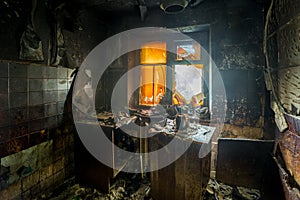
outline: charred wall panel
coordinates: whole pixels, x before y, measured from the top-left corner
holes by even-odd
[[[299,148],[300,141],[300,137],[294,133],[293,133],[289,131],[285,132],[279,144],[284,158],[286,167],[290,174],[294,177],[295,180],[299,185],[300,181],[300,176],[299,171],[298,173],[300,167],[299,152],[300,146]]]

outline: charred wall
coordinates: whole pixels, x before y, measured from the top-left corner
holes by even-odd
[[[0,21],[1,25],[0,36],[0,154],[1,161],[0,170],[0,199],[29,199],[37,197],[47,191],[51,191],[56,187],[63,183],[65,179],[74,175],[73,136],[74,132],[72,123],[70,98],[68,94],[72,81],[71,75],[73,70],[68,68],[78,67],[77,62],[69,62],[65,49],[65,42],[58,44],[61,40],[53,30],[58,26],[62,26],[63,19],[56,17],[48,1],[0,1]],[[59,16],[66,16],[63,12],[59,12]],[[75,31],[68,28],[68,32]],[[38,2],[34,6],[33,2]],[[67,31],[65,28],[61,30]]]
[[[27,74],[20,77],[14,77],[8,73],[7,77],[1,78],[1,103],[3,102],[7,115],[16,117],[1,126],[1,137],[2,157],[13,155],[33,148],[45,142],[50,145],[55,145],[51,151],[54,155],[59,154],[69,148],[72,137],[61,135],[61,113],[56,110],[54,115],[45,114],[47,106],[59,108],[65,101],[67,94],[58,90],[60,77],[49,77],[42,75],[35,78],[44,83],[53,78],[54,89],[48,89],[43,87],[36,91],[31,90],[29,86],[19,91],[15,94],[10,92],[11,88],[7,84],[14,80],[21,81],[27,85],[32,81],[29,72],[32,63],[38,64],[36,69],[49,71],[53,70],[57,74],[66,68],[57,68],[57,66],[70,68],[79,67],[83,60],[93,48],[106,38],[122,31],[139,27],[164,27],[171,28],[198,25],[209,25],[212,57],[220,71],[225,85],[228,107],[223,137],[263,138],[264,94],[263,74],[264,62],[262,50],[263,16],[263,6],[255,1],[225,0],[212,0],[205,1],[195,8],[188,7],[184,12],[174,15],[168,15],[158,8],[149,8],[145,20],[141,21],[139,12],[102,12],[97,8],[79,8],[75,5],[47,4],[51,1],[41,1],[36,5],[33,20],[31,16],[33,7],[30,1],[15,3],[8,1],[9,5],[1,4],[1,18],[2,27],[0,33],[0,59],[5,60],[1,66],[1,70],[14,66],[18,69],[25,70]],[[7,189],[3,190],[2,195],[6,195],[15,190],[17,195],[30,194],[36,186],[42,190],[42,186],[37,186],[44,181],[44,173],[49,172],[47,177],[52,177],[50,183],[42,183],[50,188],[62,181],[65,174],[69,173],[67,166],[72,162],[71,158],[61,158],[36,168],[24,176],[19,178]],[[128,62],[134,59],[129,56],[117,61],[109,68],[99,83],[97,98],[100,102],[97,110],[109,109],[111,91],[121,75],[128,70]],[[43,59],[30,58],[26,59],[20,59],[21,38],[28,25],[33,25],[35,31],[38,56],[43,54]],[[11,107],[13,99],[22,94],[27,101],[15,108]],[[8,151],[6,146],[12,144],[14,140],[21,140],[21,145],[16,146],[16,150]],[[36,107],[38,118],[33,119],[29,111]],[[7,170],[3,168],[0,180],[7,180]],[[58,97],[50,102],[45,102],[47,93],[54,93],[48,97]],[[32,132],[30,128],[36,120],[39,127]],[[26,181],[34,180],[30,188],[24,187]],[[38,95],[34,98],[35,104],[31,105],[31,95]],[[11,135],[11,129],[19,130],[16,135]],[[17,62],[22,61],[22,64],[14,64]],[[24,113],[21,118],[18,113]],[[61,79],[69,79],[69,73],[67,77]],[[16,119],[21,121],[15,124]],[[60,177],[58,182],[53,181]],[[59,139],[55,140],[57,134]]]
[[[170,28],[197,25],[209,25],[211,37],[211,47],[212,57],[220,71],[225,85],[228,106],[226,118],[226,123],[242,128],[246,127],[244,133],[237,134],[232,131],[232,127],[228,125],[223,137],[263,138],[263,130],[257,135],[251,136],[249,127],[262,128],[264,112],[264,94],[263,71],[264,62],[262,50],[263,16],[263,5],[254,1],[246,1],[230,0],[226,1],[214,0],[204,2],[193,8],[189,7],[181,13],[173,15],[167,15],[157,7],[150,7],[145,20],[141,21],[139,12],[103,12],[96,7],[79,8],[75,5],[52,5],[42,1],[37,4],[34,20],[30,20],[32,8],[31,3],[26,1],[26,8],[23,12],[23,17],[19,17],[15,14],[3,20],[3,27],[0,39],[3,47],[1,55],[3,60],[19,59],[21,35],[26,29],[25,24],[34,24],[36,33],[41,42],[43,59],[39,62],[52,65],[62,65],[68,67],[79,67],[83,60],[92,49],[107,37],[125,30],[140,27],[165,27]],[[100,82],[101,88],[98,97],[102,103],[98,106],[98,110],[109,109],[110,95],[104,88],[114,85],[121,73],[127,70],[128,59],[123,59],[119,63],[120,67],[113,67],[108,73],[110,78],[104,78]],[[3,5],[5,13],[15,13],[15,10],[20,10],[20,5],[12,6],[7,8]],[[8,45],[7,41],[12,41]],[[57,37],[61,33],[61,37]]]
[[[188,8],[183,12],[178,14],[168,15],[158,8],[149,8],[146,19],[142,22],[138,13],[114,13],[114,17],[118,20],[112,20],[112,26],[109,27],[111,34],[134,28],[143,27],[163,27],[172,28],[199,25],[209,25],[211,37],[211,50],[213,59],[219,69],[224,82],[227,98],[227,104],[228,108],[226,118],[226,125],[223,137],[263,138],[263,122],[265,98],[264,94],[265,90],[263,73],[264,65],[264,61],[262,47],[263,25],[263,6],[255,1],[224,1],[214,0],[212,1],[206,1],[194,8]],[[128,65],[125,60],[121,65],[125,67],[124,71]],[[259,130],[251,130],[252,126]],[[109,102],[109,97],[107,97],[105,102]]]
[[[141,21],[140,16],[136,13],[114,13],[116,20],[112,20],[110,30],[111,34],[117,33],[134,28],[145,27],[163,27],[172,28],[199,25],[208,25],[211,39],[211,54],[212,58],[219,70],[225,85],[227,100],[227,110],[225,124],[222,131],[221,137],[233,138],[268,139],[273,139],[275,134],[264,130],[265,106],[264,62],[263,49],[263,20],[264,12],[263,5],[253,1],[244,1],[232,0],[226,1],[215,0],[211,1],[206,1],[194,8],[187,8],[181,13],[173,15],[168,15],[158,8],[150,8],[144,21]],[[129,54],[128,59],[120,62],[121,70],[116,67],[109,68],[106,78],[109,80],[102,82],[103,90],[99,89],[99,93],[104,95],[98,99],[106,99],[105,104],[110,103],[110,97],[104,94],[105,85],[112,87],[118,79],[111,78],[111,75],[126,72],[128,65],[128,61],[133,65],[137,64],[135,54]],[[215,175],[217,148],[217,138],[214,138],[212,148],[211,176],[214,177]],[[105,105],[108,109],[110,105]]]
[[[300,42],[299,34],[300,30],[300,1],[282,0],[274,0],[271,4],[271,9],[267,32],[267,54],[269,61],[269,69],[272,79],[274,96],[270,99],[277,102],[281,108],[288,126],[287,130],[286,130],[281,133],[277,129],[277,139],[278,144],[277,148],[280,153],[278,159],[283,158],[282,167],[286,171],[284,176],[283,183],[286,195],[286,199],[294,199],[299,198],[299,186],[300,182],[299,175],[299,154],[300,114],[300,106],[299,102],[300,86],[299,77],[300,67],[300,62],[299,58],[300,52],[299,46]]]

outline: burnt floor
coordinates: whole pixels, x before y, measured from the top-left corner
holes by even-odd
[[[100,191],[90,187],[81,186],[77,184],[75,178],[72,178],[66,181],[64,184],[53,191],[45,194],[41,194],[37,199],[62,200],[154,200],[150,197],[151,191],[150,179],[146,176],[143,180],[139,174],[128,174],[122,173],[116,178],[112,184],[110,193],[106,194]],[[209,182],[204,195],[203,200],[262,200],[259,190],[245,188],[243,187],[232,187],[216,181],[212,179]]]

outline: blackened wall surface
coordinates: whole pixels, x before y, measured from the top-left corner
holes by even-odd
[[[92,10],[86,10],[79,14],[79,10],[57,1],[8,1],[0,2],[0,99],[0,156],[1,160],[0,173],[0,199],[30,199],[35,198],[47,191],[51,191],[56,187],[63,183],[65,179],[73,175],[74,161],[73,151],[74,146],[73,137],[74,132],[71,114],[71,96],[69,91],[72,81],[70,76],[72,72],[71,68],[79,67],[85,56],[105,37],[107,31],[100,14]],[[33,35],[33,41],[41,44],[40,52],[44,60],[24,59],[20,57],[22,36],[27,27],[33,28],[34,34],[29,35],[26,41],[31,41]],[[37,47],[29,42],[27,47]],[[83,24],[79,23],[78,15]]]
[[[111,27],[105,16],[95,10],[91,8],[87,9],[81,11],[78,15],[78,19],[80,23],[81,30],[70,31],[65,29],[64,32],[65,41],[66,57],[68,61],[68,67],[79,67],[83,61],[86,56],[99,44],[105,39],[107,38]]]
[[[264,91],[263,73],[264,61],[262,47],[263,23],[263,6],[253,1],[226,1],[215,0],[211,1],[206,1],[194,8],[187,8],[184,12],[174,15],[168,15],[158,8],[149,9],[145,20],[141,21],[138,13],[114,13],[116,20],[112,20],[112,26],[109,26],[110,33],[113,34],[129,29],[141,27],[163,27],[172,28],[196,25],[204,25],[209,24],[211,37],[211,50],[213,59],[219,69],[225,85],[228,103],[228,108],[226,120],[229,123],[241,126],[249,126],[262,127],[261,115],[263,117]],[[125,62],[124,66],[127,66]]]
[[[124,11],[116,12],[104,12],[101,8],[91,7],[75,9],[75,5],[69,5],[55,10],[58,5],[50,5],[42,1],[37,6],[35,21],[36,31],[42,42],[43,46],[44,63],[49,62],[53,56],[49,50],[49,44],[53,39],[53,27],[57,26],[62,27],[63,33],[63,44],[62,48],[63,60],[60,64],[70,67],[79,67],[82,62],[89,52],[97,45],[106,38],[122,31],[139,27],[163,27],[172,28],[195,25],[209,25],[211,37],[211,51],[213,59],[219,69],[224,80],[228,101],[227,122],[241,126],[261,126],[260,118],[263,114],[262,108],[264,91],[263,76],[263,70],[264,62],[262,50],[263,20],[263,5],[254,1],[249,0],[245,1],[231,0],[213,0],[209,1],[205,1],[196,7],[192,8],[188,7],[181,13],[173,15],[167,15],[157,7],[150,7],[144,21],[141,21],[138,10],[128,12]],[[30,16],[31,5],[29,3],[21,18],[13,17],[5,20],[4,26],[9,28],[1,29],[3,33],[0,39],[3,40],[1,51],[9,51],[0,54],[3,59],[17,59],[19,50],[18,44],[21,37],[15,37],[9,45],[6,41],[12,40],[11,35],[17,34],[16,28],[24,30],[24,22],[28,23],[28,21],[23,21]],[[109,108],[110,97],[108,92],[100,92],[100,99],[105,99],[101,108]],[[121,64],[125,71],[127,70],[128,62],[124,58]],[[108,83],[102,82],[101,85],[115,85],[110,83],[116,79],[112,78]],[[116,72],[108,73],[112,76],[119,73],[120,69],[116,69]],[[13,26],[10,25],[13,19],[19,21]],[[67,27],[69,18],[74,19],[69,23],[72,27]]]
[[[51,39],[51,29],[50,24],[53,20],[50,16],[50,11],[47,7],[45,1],[41,1],[37,2],[36,6],[32,5],[32,2],[27,0],[23,1],[2,1],[0,4],[0,9],[1,13],[0,18],[1,23],[0,40],[0,60],[19,60],[20,48],[20,43],[23,32],[25,31],[27,26],[33,25],[38,38],[42,42],[43,56],[44,58],[43,63],[47,63],[48,58],[49,42]],[[30,13],[35,6],[34,15],[32,18]]]
[[[74,132],[71,113],[71,95],[69,91],[72,81],[71,76],[72,70],[67,68],[79,67],[85,56],[102,40],[108,29],[102,24],[103,20],[95,15],[95,11],[87,10],[79,15],[82,25],[77,20],[78,13],[67,10],[65,4],[56,4],[58,1],[37,1],[37,5],[33,5],[34,1],[1,1],[0,6],[0,21],[1,25],[0,34],[0,136],[0,156],[1,160],[0,173],[0,199],[30,199],[35,198],[47,191],[51,191],[56,187],[63,183],[65,179],[74,175],[73,137]],[[28,26],[33,26],[35,34],[42,45],[41,51],[44,60],[34,60],[20,59],[20,46],[22,35]],[[58,57],[62,57],[60,61],[56,62]],[[30,13],[34,13],[32,20]]]

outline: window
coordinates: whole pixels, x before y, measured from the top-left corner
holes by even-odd
[[[164,65],[148,65],[146,66],[142,66],[141,82],[140,97],[140,105],[144,105],[151,106],[156,105],[158,104],[165,93],[166,83],[166,66]]]
[[[177,60],[200,60],[200,45],[198,43],[192,42],[183,42],[182,44],[178,44],[177,47]]]
[[[191,103],[191,101],[195,100],[194,104],[198,103],[199,104],[203,103],[203,99],[195,99],[195,95],[203,94],[203,64],[187,65],[182,64],[180,65],[175,65],[175,72],[173,86],[173,104],[187,104]]]
[[[175,72],[173,80],[173,94],[172,103],[181,105],[184,104],[188,104],[193,103],[195,106],[203,104],[204,93],[203,88],[203,70],[204,66],[201,62],[201,53],[200,48],[201,50],[200,44],[196,42],[191,40],[192,41],[181,41],[177,42],[176,48],[177,52],[176,59],[174,62],[174,70]]]
[[[193,104],[194,106],[203,105],[205,100],[208,95],[204,80],[208,81],[208,73],[206,73],[205,68],[208,67],[208,59],[202,59],[201,48],[200,44],[192,39],[186,39],[188,40],[176,41],[172,44],[168,44],[162,41],[160,41],[144,44],[141,49],[140,56],[140,62],[142,65],[141,70],[139,96],[139,105],[152,106],[159,104],[163,96],[170,95],[167,99],[168,104],[176,104],[180,105],[189,104]],[[166,49],[167,45],[170,45],[173,49],[175,53],[167,52]],[[206,34],[198,32],[195,36],[198,38]],[[172,92],[167,92],[167,83]],[[206,37],[201,37],[202,41],[208,41]],[[173,69],[172,72],[167,69],[167,65]]]
[[[165,95],[166,85],[166,43],[162,42],[156,42],[152,43],[145,44],[142,48],[141,55],[141,62],[143,65],[141,69],[141,85],[139,99],[139,104],[149,106],[157,105],[160,101],[161,98]]]

